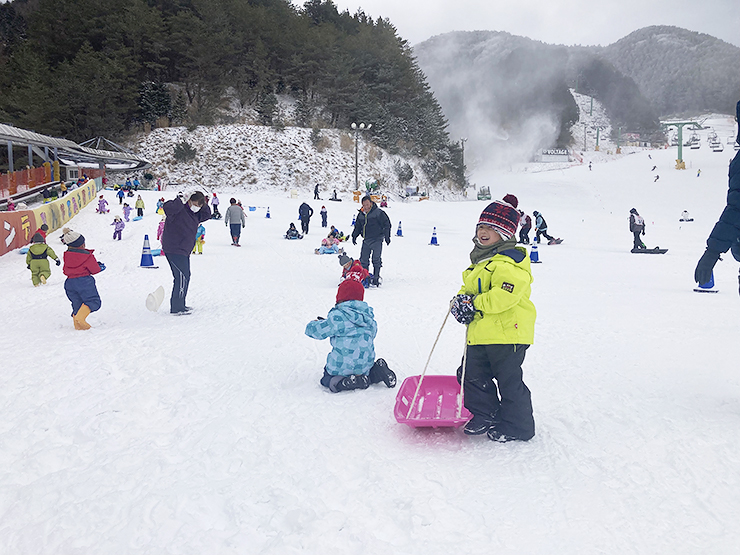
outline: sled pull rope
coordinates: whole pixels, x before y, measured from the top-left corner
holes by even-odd
[[[467,342],[467,327],[466,325],[465,341],[465,345],[463,358],[462,369],[460,384],[460,392],[459,403],[457,407],[456,417],[459,419],[461,416],[462,407],[464,406],[464,388],[466,368],[468,347]]]
[[[437,335],[422,373],[413,398],[408,410],[406,417],[408,420],[415,404],[426,372],[433,353],[438,341],[442,331],[445,325],[452,308],[452,301],[451,301],[446,314],[443,322]]]

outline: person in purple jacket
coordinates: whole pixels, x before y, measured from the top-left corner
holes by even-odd
[[[208,204],[208,199],[200,191],[193,193],[187,200],[182,193],[176,199],[165,202],[163,206],[166,218],[161,240],[163,250],[173,273],[173,288],[170,302],[172,314],[187,314],[191,309],[185,304],[190,278],[190,255],[195,244],[197,229],[200,223],[209,220],[212,214]]]
[[[125,223],[122,220],[120,216],[115,216],[112,224],[110,224],[114,226],[113,240],[122,240],[122,232],[125,227]]]

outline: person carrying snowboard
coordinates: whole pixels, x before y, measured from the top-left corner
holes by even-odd
[[[645,226],[644,219],[639,214],[635,208],[630,209],[630,216],[629,220],[630,226],[630,230],[633,234],[634,238],[633,243],[633,249],[645,249],[646,247],[639,235],[645,235]]]
[[[356,245],[357,237],[362,235],[363,243],[361,248],[360,261],[363,267],[369,271],[370,260],[372,255],[373,271],[371,285],[380,286],[380,270],[382,266],[382,249],[384,239],[388,246],[391,241],[390,235],[391,229],[391,223],[386,213],[373,202],[370,196],[366,195],[362,199],[362,207],[358,213],[352,235],[352,243]]]
[[[470,254],[471,265],[463,272],[463,285],[452,301],[450,311],[457,321],[467,326],[467,345],[464,360],[464,405],[474,415],[465,426],[464,432],[469,435],[487,434],[489,439],[499,442],[516,440],[527,441],[534,436],[535,430],[530,391],[524,383],[521,368],[527,348],[533,343],[536,310],[530,299],[532,278],[530,260],[524,247],[517,247],[514,236],[520,219],[519,213],[511,204],[501,201],[494,201],[481,213],[473,240],[475,246]],[[458,369],[458,379],[462,380],[463,366]]]
[[[712,276],[713,269],[721,254],[731,250],[733,257],[740,262],[740,151],[738,151],[730,163],[729,168],[729,188],[727,196],[727,204],[710,234],[706,242],[707,246],[696,267],[694,277],[695,281],[701,285],[709,282]],[[739,124],[736,142],[740,143],[740,101],[736,107],[736,118]]]
[[[329,338],[333,349],[328,356],[320,384],[334,393],[347,390],[366,389],[372,384],[383,382],[389,389],[396,386],[396,375],[382,358],[375,360],[374,339],[377,333],[377,326],[372,308],[364,302],[364,288],[361,283],[353,279],[346,279],[339,284],[336,300],[336,304],[329,312],[326,319],[320,317],[308,323],[305,330],[307,336],[320,340]]]

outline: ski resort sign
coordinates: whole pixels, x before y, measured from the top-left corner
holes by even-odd
[[[540,162],[570,162],[570,155],[568,149],[542,149],[538,157]]]

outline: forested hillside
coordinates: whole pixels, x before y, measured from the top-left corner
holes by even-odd
[[[229,103],[251,108],[258,123],[280,127],[291,123],[306,127],[348,128],[353,121],[374,124],[365,137],[392,153],[424,157],[424,170],[432,181],[447,177],[463,183],[461,148],[449,141],[444,116],[408,46],[388,20],[368,18],[364,13],[340,13],[330,0],[310,0],[298,9],[286,0],[17,0],[0,6],[0,120],[40,132],[79,141],[100,135],[116,137],[147,122],[151,126],[177,124],[191,126],[229,121]],[[286,95],[296,101],[290,122],[280,110],[276,95]]]
[[[740,48],[708,35],[669,26],[652,26],[638,30],[609,46],[595,50],[624,74],[635,81],[644,95],[652,102],[659,114],[665,116],[684,113],[714,112],[732,114],[736,103],[740,97]]]

